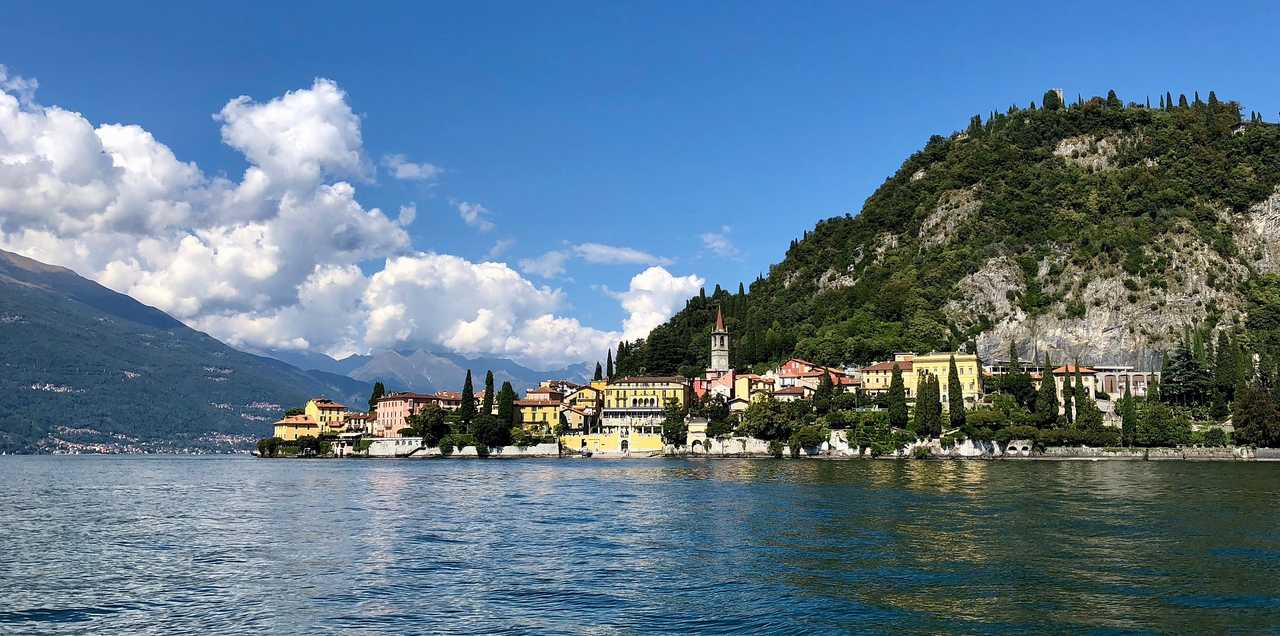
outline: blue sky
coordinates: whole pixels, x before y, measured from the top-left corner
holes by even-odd
[[[238,180],[249,163],[244,154],[224,143],[212,115],[240,94],[262,103],[326,77],[338,85],[359,121],[364,159],[378,170],[353,181],[360,204],[393,214],[402,204],[416,204],[417,217],[406,229],[413,248],[482,262],[498,240],[512,242],[500,258],[512,267],[551,251],[565,252],[564,272],[552,277],[521,271],[531,283],[564,290],[560,314],[601,330],[616,330],[630,312],[602,289],[623,290],[645,264],[595,264],[572,256],[574,244],[595,243],[632,248],[662,258],[666,270],[735,288],[780,259],[788,243],[822,218],[852,211],[930,135],[962,129],[970,115],[1030,102],[1050,86],[1089,96],[1113,88],[1126,100],[1213,89],[1274,121],[1280,108],[1280,53],[1272,44],[1280,12],[1275,3],[1085,3],[1033,6],[1029,3],[602,3],[312,4],[305,6],[225,2],[201,7],[147,3],[86,3],[75,7],[24,2],[8,4],[0,29],[0,61],[11,74],[38,80],[37,102],[80,113],[92,123],[135,123],[206,174]],[[396,180],[382,162],[394,153],[443,171],[429,181]],[[483,205],[493,226],[489,232],[463,222],[456,205],[459,201]],[[729,242],[719,255],[705,247],[708,232]],[[381,257],[360,262],[367,275],[381,267]]]

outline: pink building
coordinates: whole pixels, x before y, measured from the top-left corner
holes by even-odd
[[[439,400],[436,396],[405,392],[397,392],[384,395],[376,401],[376,415],[371,428],[370,434],[376,437],[398,437],[401,429],[407,426],[407,418],[418,413],[429,404],[439,404]]]

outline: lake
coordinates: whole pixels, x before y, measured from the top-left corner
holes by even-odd
[[[1280,629],[1280,464],[1213,462],[943,462],[770,460],[259,460],[241,457],[10,457],[0,457],[0,546],[0,633],[570,633],[1020,633],[1029,631],[1276,632]]]

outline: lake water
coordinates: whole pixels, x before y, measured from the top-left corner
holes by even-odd
[[[944,462],[749,460],[265,461],[241,457],[0,457],[0,633],[584,633],[1018,633],[1032,631],[1272,632],[1280,631],[1280,464],[1157,462]]]

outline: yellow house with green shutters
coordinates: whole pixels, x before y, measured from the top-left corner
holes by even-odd
[[[561,404],[557,401],[538,399],[521,399],[514,402],[517,410],[521,428],[530,433],[548,435],[554,432],[560,419]]]

